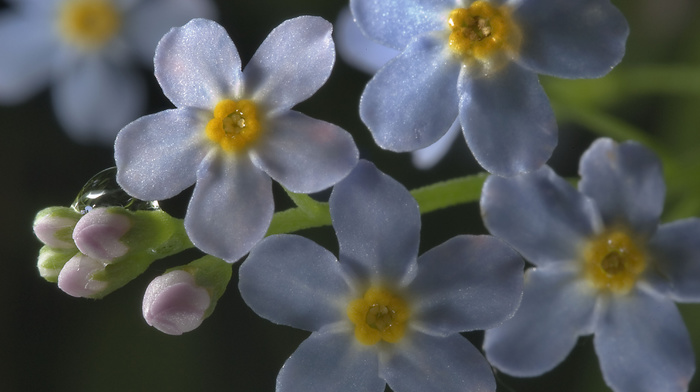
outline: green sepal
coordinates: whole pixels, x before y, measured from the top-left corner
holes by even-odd
[[[213,312],[219,298],[223,295],[232,276],[232,264],[210,255],[207,255],[186,265],[172,268],[167,270],[166,273],[176,270],[183,270],[193,276],[196,285],[207,290],[211,300],[210,305],[204,313],[203,319],[209,317]]]

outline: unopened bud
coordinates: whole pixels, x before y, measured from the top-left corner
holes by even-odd
[[[144,318],[148,324],[167,334],[177,335],[194,330],[202,323],[206,310],[210,307],[211,299],[207,290],[196,285],[194,277],[189,273],[183,270],[174,270],[154,279],[149,285],[144,296],[142,311]]]
[[[81,216],[77,211],[67,207],[49,207],[37,213],[33,226],[34,232],[38,239],[50,247],[61,249],[71,249],[76,247],[71,237],[73,230]]]
[[[57,282],[60,271],[69,260],[79,252],[75,248],[69,249],[61,249],[48,246],[44,246],[40,251],[37,265],[40,275],[46,280],[50,282]]]
[[[105,270],[105,264],[81,253],[78,253],[67,262],[61,270],[58,276],[58,287],[63,291],[72,296],[89,298],[96,297],[100,297],[100,293],[107,289],[108,283],[104,281],[94,279],[95,274]]]
[[[132,225],[130,219],[125,215],[117,212],[113,209],[105,208],[94,208],[80,219],[73,230],[73,239],[78,249],[84,254],[96,260],[108,263],[126,254],[129,249],[120,239],[128,232]]]

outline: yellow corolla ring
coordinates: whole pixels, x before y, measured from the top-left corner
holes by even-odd
[[[243,100],[237,101],[226,99],[217,103],[213,113],[213,117],[208,123],[206,127],[206,135],[212,141],[219,144],[224,151],[229,152],[234,152],[239,151],[248,146],[258,138],[261,128],[257,113],[256,105],[251,100]]]
[[[103,0],[66,0],[60,9],[58,16],[58,22],[59,30],[67,42],[85,49],[96,49],[102,46],[116,35],[122,26],[122,13],[111,1]]]
[[[610,291],[617,294],[626,294],[633,288],[640,275],[647,267],[647,258],[644,251],[625,230],[608,230],[586,242],[583,250],[584,274],[591,285],[598,289]]]
[[[370,287],[365,293],[363,297],[351,301],[347,308],[347,315],[355,326],[355,336],[358,341],[366,345],[373,345],[382,340],[391,343],[395,343],[401,340],[404,335],[406,322],[409,317],[409,308],[407,304],[402,298],[391,291],[380,287]]]

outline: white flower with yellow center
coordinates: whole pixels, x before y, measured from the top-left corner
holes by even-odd
[[[579,192],[546,166],[532,173],[511,178],[489,177],[483,188],[481,206],[485,224],[491,233],[508,242],[536,267],[526,271],[523,302],[515,316],[504,324],[486,332],[484,348],[489,361],[503,372],[517,376],[535,376],[550,370],[563,360],[575,345],[579,336],[594,334],[594,344],[605,380],[615,392],[686,392],[693,374],[695,361],[688,332],[674,302],[700,302],[700,220],[695,218],[659,225],[664,201],[665,189],[660,162],[649,150],[634,142],[618,144],[609,139],[598,139],[583,155],[580,164]]]
[[[111,144],[118,130],[144,112],[146,91],[145,82],[134,67],[140,63],[150,68],[156,43],[171,27],[179,26],[196,17],[214,17],[215,10],[211,0],[23,0],[12,2],[13,7],[0,16],[0,104],[15,104],[26,100],[48,84],[52,84],[52,96],[56,115],[62,126],[71,137],[81,142]]]
[[[287,360],[277,377],[277,391],[327,392],[384,391],[386,383],[396,392],[409,391],[496,391],[496,384],[490,367],[481,353],[458,332],[491,328],[509,318],[515,311],[521,298],[523,261],[512,249],[492,236],[457,236],[418,257],[420,216],[417,203],[403,186],[378,170],[369,162],[361,161],[349,176],[335,186],[330,198],[330,212],[340,247],[339,258],[308,239],[293,235],[280,235],[268,237],[255,247],[239,270],[239,289],[244,300],[259,315],[277,323],[312,331],[311,335]]]
[[[284,22],[272,31],[243,70],[237,49],[223,27],[210,20],[196,19],[167,33],[156,48],[155,75],[165,94],[178,108],[143,117],[126,126],[118,135],[115,145],[118,183],[130,194],[143,200],[168,199],[197,182],[185,218],[185,228],[194,244],[206,252],[232,262],[243,256],[263,237],[269,226],[274,210],[271,178],[294,193],[312,193],[330,187],[347,175],[357,162],[358,152],[350,135],[335,125],[308,117],[289,108],[308,98],[322,86],[330,75],[335,58],[331,24],[319,17],[301,16]]]
[[[350,8],[361,30],[371,39],[401,52],[376,73],[367,85],[361,97],[360,115],[380,147],[393,151],[413,151],[434,144],[452,128],[461,126],[466,141],[479,164],[491,173],[508,176],[537,169],[547,161],[557,143],[557,127],[548,99],[539,83],[537,73],[566,78],[588,78],[604,76],[620,61],[624,53],[628,27],[623,15],[607,0],[350,0]]]

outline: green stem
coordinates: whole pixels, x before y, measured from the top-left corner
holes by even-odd
[[[474,175],[449,180],[414,189],[411,193],[418,203],[421,213],[428,213],[436,210],[479,200],[482,186],[487,176],[486,172]],[[287,192],[298,207],[275,213],[266,235],[289,233],[305,229],[331,225],[330,211],[328,203],[315,201],[307,195]]]

